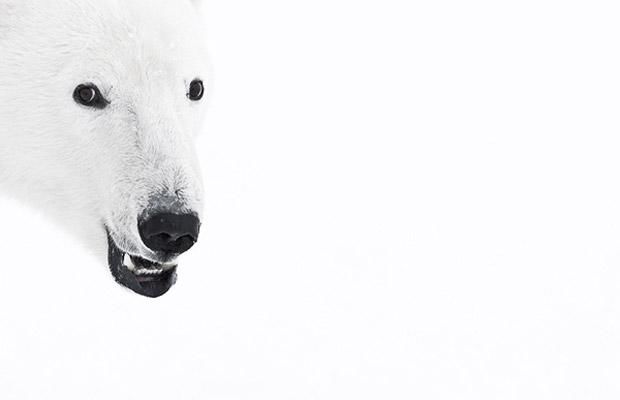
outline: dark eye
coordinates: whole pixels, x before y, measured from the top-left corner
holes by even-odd
[[[90,107],[101,109],[105,108],[109,103],[102,95],[100,91],[96,85],[90,83],[78,85],[74,91],[73,96],[74,100],[79,104]]]
[[[187,95],[189,99],[193,101],[197,101],[201,100],[204,94],[204,85],[202,81],[197,79],[193,80],[190,84],[189,91]]]

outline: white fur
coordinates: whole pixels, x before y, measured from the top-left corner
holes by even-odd
[[[162,195],[177,199],[183,210],[201,213],[203,194],[199,168],[194,149],[195,135],[200,131],[206,101],[192,102],[186,96],[189,83],[197,77],[207,82],[207,65],[202,33],[194,2],[185,0],[0,0],[0,190],[43,210],[62,226],[69,229],[99,253],[106,248],[104,224],[109,227],[116,242],[122,249],[148,258],[151,253],[141,242],[137,229],[137,218],[153,196]],[[96,83],[111,104],[104,110],[86,108],[75,103],[71,95],[76,86],[86,82]]]

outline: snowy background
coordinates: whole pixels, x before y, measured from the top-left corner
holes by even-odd
[[[205,21],[215,74],[207,128],[199,143],[206,178],[208,219],[200,244],[184,258],[177,285],[161,300],[143,299],[115,285],[102,259],[97,261],[35,212],[3,199],[0,205],[2,268],[0,283],[0,399],[50,399],[270,399],[616,399],[620,397],[620,30],[617,1],[494,1],[207,0]]]

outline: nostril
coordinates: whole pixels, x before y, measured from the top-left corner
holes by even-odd
[[[171,249],[175,249],[177,253],[182,253],[187,251],[188,250],[194,245],[196,241],[193,237],[189,235],[185,235],[173,241],[169,241]]]
[[[158,213],[140,222],[138,226],[140,235],[145,245],[152,250],[169,254],[180,254],[190,249],[197,242],[200,226],[199,218],[192,214],[180,214]]]
[[[151,246],[148,247],[161,251],[175,253],[182,253],[190,249],[196,241],[195,238],[190,235],[185,235],[180,237],[176,237],[166,233],[162,233],[154,235],[147,238]]]

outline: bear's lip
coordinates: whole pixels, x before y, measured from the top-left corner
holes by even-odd
[[[135,255],[130,255],[120,249],[108,232],[108,262],[110,270],[116,282],[141,295],[152,298],[160,297],[169,291],[176,281],[176,272],[177,266],[171,263],[166,264],[150,261]]]

